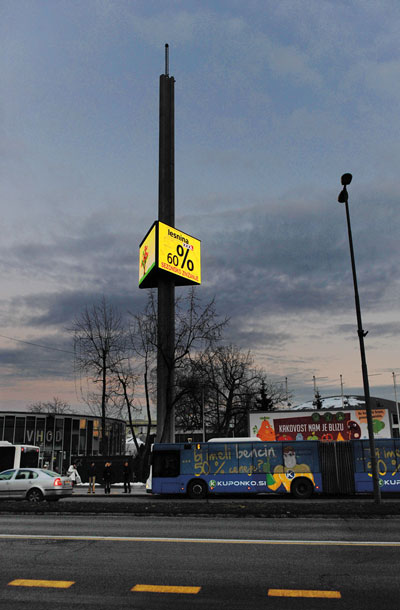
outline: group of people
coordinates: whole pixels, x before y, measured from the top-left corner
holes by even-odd
[[[111,485],[113,478],[112,462],[109,461],[105,463],[102,477],[104,484],[104,491],[106,495],[109,495],[111,491]],[[124,489],[123,493],[131,493],[132,470],[128,461],[125,461],[123,465],[122,475],[123,479]],[[88,479],[89,483],[88,494],[95,494],[95,488],[97,473],[96,463],[92,462],[89,466]],[[81,482],[81,478],[78,472],[76,463],[72,463],[67,471],[67,475],[72,481],[73,486]]]

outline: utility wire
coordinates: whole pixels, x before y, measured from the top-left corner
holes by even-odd
[[[0,334],[0,337],[19,343],[30,345],[44,349],[62,352],[70,354],[74,354],[74,352],[72,351],[62,349],[43,345],[39,344],[10,337]]]

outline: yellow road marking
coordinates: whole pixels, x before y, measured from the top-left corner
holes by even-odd
[[[333,598],[340,599],[341,595],[339,591],[335,591],[311,590],[304,590],[282,589],[268,589],[268,596],[287,597],[294,597],[317,598]]]
[[[21,579],[16,579],[7,584],[12,586],[35,587],[57,588],[61,588],[65,589],[71,587],[76,581],[69,581],[47,580]]]
[[[200,591],[201,587],[181,586],[162,586],[154,585],[136,584],[130,591],[142,592],[165,593],[188,594],[196,594]]]

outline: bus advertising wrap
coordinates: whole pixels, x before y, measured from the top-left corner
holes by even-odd
[[[320,493],[353,495],[357,493],[372,492],[372,478],[369,440],[336,441],[238,442],[232,441],[226,442],[159,444],[153,446],[152,476],[151,491],[155,493],[187,493],[191,498],[204,497],[208,494],[239,493],[290,493],[295,497],[301,499],[309,497],[314,493]],[[383,491],[391,492],[400,490],[400,439],[377,439],[375,446],[379,476],[379,483]]]

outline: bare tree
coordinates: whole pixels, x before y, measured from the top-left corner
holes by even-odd
[[[135,365],[135,369],[138,373],[137,380],[142,379],[141,385],[144,396],[144,408],[146,415],[145,417],[147,422],[144,445],[139,447],[133,425],[130,419],[130,429],[135,445],[137,452],[137,476],[139,480],[144,481],[147,479],[149,467],[149,456],[153,439],[152,434],[152,404],[156,395],[155,370],[157,358],[156,340],[157,332],[156,318],[154,316],[154,295],[150,295],[145,310],[141,313],[133,316],[129,331],[130,343],[132,349]],[[128,407],[128,415],[131,411]]]
[[[222,331],[227,323],[227,319],[218,320],[214,298],[203,307],[194,287],[184,294],[178,297],[175,304],[175,335],[174,358],[168,365],[177,375],[181,369],[185,369],[189,361],[194,358],[197,351],[208,349],[217,344],[221,337]],[[150,290],[147,304],[144,313],[134,317],[135,321],[135,330],[132,339],[136,352],[144,358],[146,375],[145,381],[146,393],[146,404],[149,404],[150,395],[155,396],[155,386],[149,382],[149,374],[155,365],[158,344],[157,327],[157,311],[155,293]],[[164,435],[166,422],[173,412],[175,406],[190,389],[174,382],[174,388],[167,388],[169,398],[166,417],[164,422],[156,422],[161,432],[160,437],[162,442]],[[171,380],[176,376],[170,375]]]
[[[57,397],[53,397],[52,401],[43,402],[41,401],[33,403],[28,406],[28,410],[31,412],[36,413],[65,414],[69,414],[74,412],[69,404],[61,399]]]
[[[128,358],[125,362],[119,362],[112,370],[113,375],[110,381],[110,398],[121,418],[126,408],[128,417],[128,424],[138,454],[140,448],[137,439],[134,428],[133,417],[134,413],[142,411],[136,403],[135,389],[139,379],[139,375],[134,373],[132,369],[131,362]]]
[[[72,329],[74,340],[75,370],[95,386],[97,385],[100,389],[82,393],[83,400],[95,411],[100,411],[102,434],[101,450],[103,454],[107,453],[108,440],[106,436],[106,418],[113,404],[110,400],[110,395],[115,389],[113,382],[115,371],[121,368],[121,364],[126,360],[126,332],[123,326],[120,313],[103,297],[97,305],[85,308],[80,316],[76,318]]]
[[[248,413],[252,410],[257,410],[268,405],[270,409],[280,402],[285,394],[282,387],[267,381],[266,373],[255,366],[250,352],[243,352],[234,345],[229,345],[207,350],[197,355],[178,382],[188,390],[182,396],[177,411],[177,422],[182,429],[190,431],[201,429],[203,425],[202,417],[205,417],[205,422],[208,433],[212,435],[225,437],[230,435],[241,436],[248,434]]]

